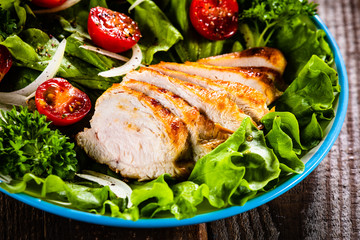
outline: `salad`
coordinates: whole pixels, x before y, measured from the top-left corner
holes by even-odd
[[[272,189],[292,175],[300,173],[305,169],[301,157],[320,142],[324,136],[323,130],[334,116],[333,104],[340,90],[336,72],[333,68],[334,60],[331,50],[325,39],[325,32],[316,28],[310,19],[316,12],[316,5],[307,1],[291,0],[214,1],[196,0],[141,1],[69,0],[52,1],[0,0],[0,55],[1,59],[0,106],[8,111],[1,111],[0,130],[0,167],[1,187],[13,193],[22,192],[65,207],[132,220],[159,217],[164,212],[180,219],[194,217],[200,209],[213,209],[246,204],[247,200]],[[276,108],[261,119],[262,130],[254,126],[249,119],[245,119],[238,130],[211,152],[198,160],[189,177],[181,181],[164,174],[152,181],[142,182],[126,180],[106,167],[93,162],[74,143],[74,135],[87,126],[92,112],[90,102],[93,107],[97,98],[115,83],[119,83],[126,72],[139,66],[154,64],[161,61],[184,62],[262,46],[277,48],[284,54],[288,64],[283,76],[285,82],[288,86],[280,98],[271,106]],[[88,22],[90,12],[99,7],[124,14],[137,23],[128,29],[136,31],[130,45],[123,49],[114,49],[111,44],[105,44],[95,38],[101,34],[93,31],[97,25]],[[68,112],[49,118],[50,110],[43,105],[50,102],[55,106],[61,105],[52,102],[52,93],[65,92],[63,99],[68,98],[68,93],[76,91],[78,97],[71,104],[75,112],[82,108],[76,122],[66,121]],[[205,28],[201,24],[207,21],[208,14],[200,9],[212,9],[217,3],[221,13],[226,10],[230,19],[218,18],[220,25],[229,22],[225,29]],[[23,102],[31,103],[34,91],[36,110],[32,112],[26,107],[12,107]],[[41,102],[35,97],[38,91],[45,91],[46,99]],[[33,87],[38,81],[42,81],[41,87]],[[43,81],[56,76],[51,82]],[[51,1],[51,6],[43,4]],[[202,22],[196,21],[198,15]],[[113,52],[122,52],[121,56]]]

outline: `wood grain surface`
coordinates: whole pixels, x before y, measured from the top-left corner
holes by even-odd
[[[338,139],[327,156],[313,172],[303,181],[286,193],[272,201],[251,211],[229,218],[209,223],[175,228],[155,229],[132,229],[108,227],[80,222],[57,216],[31,207],[0,193],[0,240],[11,239],[200,239],[204,240],[209,239],[360,239],[360,132],[359,128],[360,80],[360,0],[318,0],[319,5],[319,14],[335,37],[345,61],[349,78],[350,92],[349,104],[347,117]]]

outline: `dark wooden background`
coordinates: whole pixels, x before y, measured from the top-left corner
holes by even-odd
[[[229,218],[209,223],[176,228],[156,229],[132,229],[108,227],[75,221],[50,214],[26,205],[0,193],[0,240],[7,239],[205,239],[360,239],[360,132],[359,128],[360,80],[360,0],[318,0],[320,17],[324,20],[339,45],[345,61],[349,78],[350,92],[349,104],[347,117],[339,137],[330,152],[315,170],[303,181],[288,192],[276,199],[251,211]]]

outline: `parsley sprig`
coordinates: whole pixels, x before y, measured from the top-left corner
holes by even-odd
[[[9,175],[14,178],[20,178],[26,173],[32,173],[37,176],[44,177],[51,174],[57,175],[63,179],[72,178],[77,168],[77,161],[73,143],[70,143],[68,137],[62,134],[57,130],[53,130],[49,128],[49,123],[44,115],[40,115],[36,110],[33,114],[25,108],[21,108],[19,112],[15,108],[8,112],[0,111],[0,172],[5,175]]]
[[[294,17],[303,16],[301,15],[311,16],[315,15],[317,10],[316,11],[317,4],[310,2],[306,0],[253,0],[250,8],[245,10],[240,13],[239,19],[243,21],[251,22],[255,25],[251,26],[256,34],[250,37],[248,35],[247,39],[252,39],[251,43],[248,42],[248,47],[266,46],[270,39],[276,29],[281,27],[289,23]],[[245,29],[248,27],[246,25]]]

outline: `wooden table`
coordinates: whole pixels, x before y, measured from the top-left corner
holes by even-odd
[[[175,228],[157,229],[132,229],[108,227],[84,223],[60,217],[34,208],[12,199],[4,194],[0,194],[0,239],[165,239],[360,239],[360,139],[359,120],[360,90],[360,0],[318,0],[320,17],[324,20],[339,45],[347,67],[350,89],[350,97],[347,117],[339,137],[329,153],[316,169],[302,182],[278,198],[262,206],[242,214],[222,220],[209,223]]]

